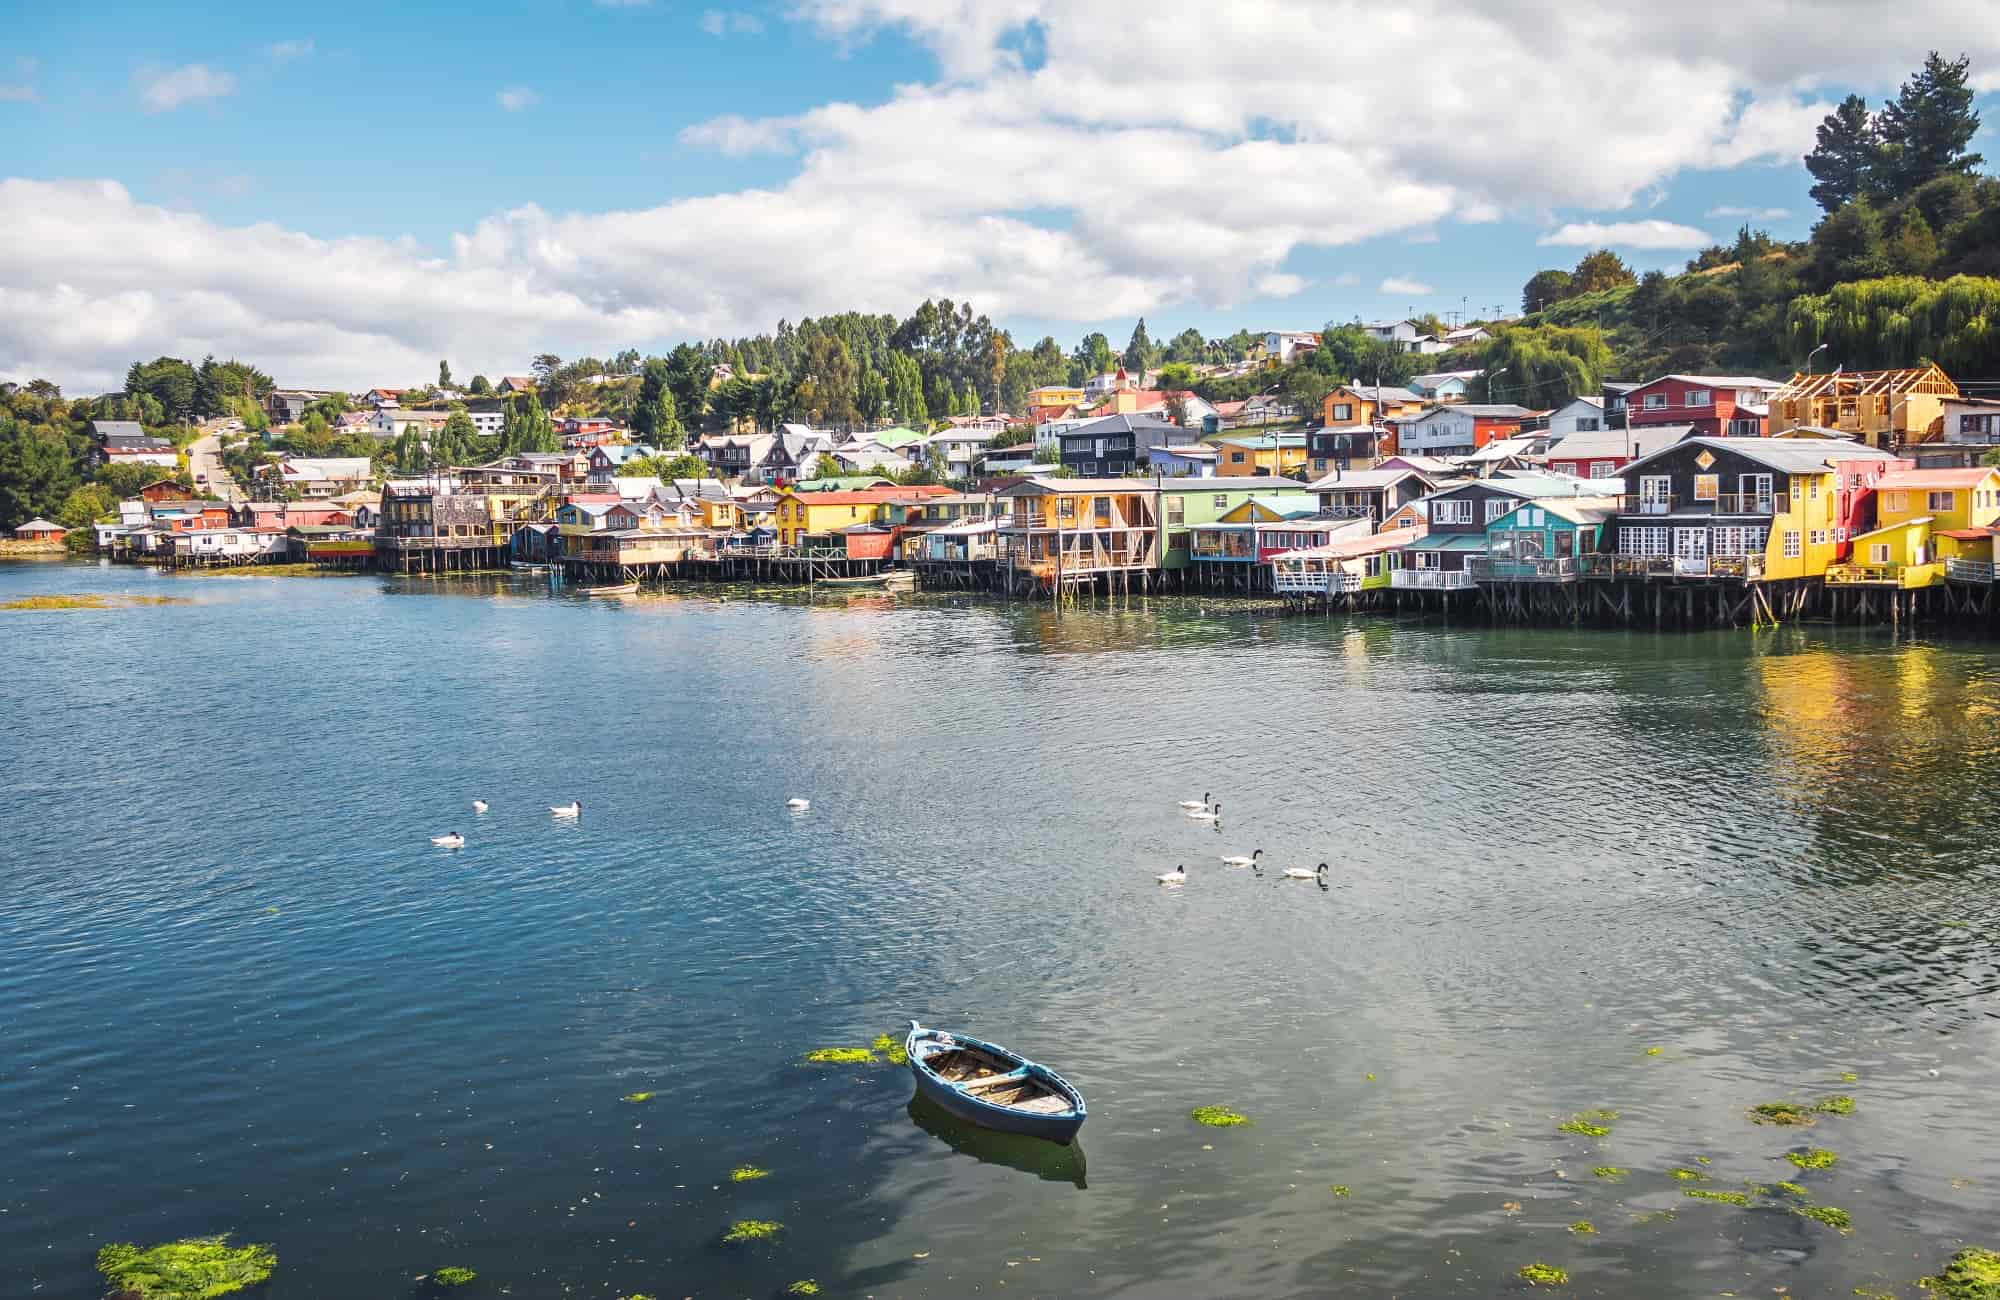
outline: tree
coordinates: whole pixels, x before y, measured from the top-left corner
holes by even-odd
[[[1862,96],[1850,94],[1817,126],[1815,148],[1804,157],[1804,165],[1816,181],[1809,194],[1829,214],[1870,192],[1875,186],[1875,171],[1882,158],[1882,139]]]
[[[64,445],[49,426],[32,427],[4,412],[0,412],[0,529],[9,530],[27,520],[56,513],[78,481],[75,469]]]
[[[1159,387],[1166,390],[1190,390],[1196,381],[1196,376],[1192,365],[1185,362],[1169,362],[1160,368],[1158,375]]]
[[[1167,347],[1163,360],[1169,362],[1180,362],[1192,365],[1203,363],[1206,353],[1206,340],[1199,330],[1190,327],[1175,335]]]
[[[633,414],[633,429],[646,442],[665,448],[680,446],[684,435],[676,400],[670,386],[672,377],[669,361],[655,356],[644,363],[638,401]]]
[[[104,483],[92,483],[78,486],[70,491],[52,517],[54,521],[71,530],[87,530],[90,525],[116,513],[119,499]]]
[[[492,387],[487,377],[482,374],[475,374],[469,384],[468,393],[474,396],[487,396],[492,394]]]
[[[186,420],[195,413],[197,378],[196,369],[184,360],[162,356],[149,363],[134,362],[128,370],[124,390],[135,397],[142,394],[149,395],[159,403],[166,420],[178,421]]]
[[[510,452],[555,452],[559,446],[552,421],[542,406],[536,393],[531,392],[514,400],[507,410],[502,442],[504,449]]]
[[[460,465],[479,459],[479,440],[476,427],[462,404],[453,402],[449,414],[441,431],[435,448],[438,460],[447,465]]]
[[[1901,215],[1894,233],[1885,244],[1884,253],[1891,268],[1898,274],[1923,275],[1929,272],[1938,259],[1939,251],[1936,238],[1920,210],[1912,206]]]
[[[1287,372],[1281,384],[1282,391],[1311,418],[1316,418],[1327,396],[1336,386],[1334,380],[1324,372],[1306,365],[1293,365]]]
[[[923,389],[923,378],[917,362],[906,353],[892,353],[889,358],[888,401],[892,416],[898,423],[916,430],[928,425],[930,416]]]
[[[1634,283],[1636,278],[1628,266],[1614,253],[1607,249],[1599,249],[1588,254],[1580,260],[1572,274],[1572,296],[1579,296]]]
[[[1154,357],[1155,348],[1148,334],[1144,318],[1140,317],[1121,359],[1124,368],[1142,387]]]
[[[667,359],[667,382],[679,420],[689,429],[699,428],[707,410],[712,367],[702,350],[690,344],[684,343],[675,347]]]
[[[1572,287],[1574,278],[1569,271],[1558,269],[1546,269],[1537,272],[1527,281],[1522,290],[1521,309],[1524,314],[1533,313],[1573,295]]]
[[[1969,62],[1964,56],[1949,62],[1933,49],[1920,70],[1900,87],[1897,97],[1884,106],[1876,125],[1881,138],[1885,191],[1893,197],[1905,196],[1934,177],[1949,173],[1970,173],[1984,160],[1981,155],[1966,151],[1981,122],[1973,107],[1974,91],[1967,85]]]
[[[442,390],[448,390],[453,388],[452,376],[448,362],[441,359],[439,363],[437,387]]]
[[[1115,356],[1105,335],[1100,332],[1094,332],[1082,337],[1071,355],[1070,382],[1074,385],[1080,385],[1090,378],[1109,371],[1115,362]]]
[[[1493,378],[1490,391],[1478,395],[1490,402],[1510,402],[1533,409],[1553,408],[1579,395],[1599,393],[1612,356],[1602,333],[1596,329],[1546,325],[1498,328],[1482,357],[1484,371]]]

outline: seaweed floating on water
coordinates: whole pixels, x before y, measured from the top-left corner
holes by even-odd
[[[744,1242],[767,1239],[773,1237],[782,1229],[783,1224],[773,1221],[751,1220],[741,1220],[735,1222],[723,1238],[724,1243]]]
[[[866,1048],[839,1047],[815,1049],[804,1054],[806,1062],[814,1064],[854,1064],[871,1063],[877,1060],[874,1052]]]
[[[276,1266],[275,1253],[266,1245],[229,1246],[227,1233],[214,1236],[183,1239],[142,1249],[130,1243],[107,1244],[97,1253],[96,1266],[112,1292],[145,1300],[211,1300],[266,1281]]]
[[[877,1037],[872,1044],[873,1051],[881,1054],[890,1064],[900,1067],[908,1065],[908,1057],[903,1041],[895,1039],[886,1033]]]
[[[0,604],[0,610],[22,611],[93,610],[111,610],[138,607],[186,604],[191,602],[186,597],[128,595],[109,595],[96,593],[29,596]]]
[[[1786,1152],[1786,1159],[1802,1170],[1817,1170],[1830,1168],[1838,1162],[1838,1155],[1831,1151],[1819,1148],[1809,1148],[1803,1151]]]
[[[1351,1196],[1351,1188],[1346,1185],[1333,1185],[1330,1190],[1333,1196],[1337,1198],[1347,1198]]]
[[[1855,1104],[1852,1096],[1836,1095],[1821,1100],[1814,1108],[1817,1112],[1844,1116],[1853,1114]]]
[[[628,1094],[621,1098],[622,1102],[633,1104],[642,1104],[651,1100],[656,1094],[651,1091],[641,1091]]]
[[[436,1270],[431,1274],[429,1279],[433,1286],[441,1288],[454,1288],[470,1284],[477,1278],[477,1273],[471,1269],[455,1266],[448,1266]]]
[[[808,1278],[790,1283],[786,1289],[786,1295],[813,1296],[820,1294],[820,1288],[816,1281]]]
[[[1196,1122],[1211,1127],[1233,1127],[1249,1123],[1247,1116],[1220,1105],[1205,1105],[1193,1109],[1189,1114]]]
[[[1796,1183],[1787,1181],[1779,1181],[1772,1185],[1774,1189],[1802,1198],[1809,1199],[1810,1195],[1806,1188]]]
[[[1812,1126],[1815,1122],[1814,1108],[1788,1101],[1761,1104],[1750,1108],[1749,1115],[1754,1123],[1784,1126]]]
[[[1750,1205],[1751,1195],[1745,1192],[1721,1192],[1695,1188],[1684,1188],[1682,1194],[1686,1197],[1744,1207]]]
[[[1594,1176],[1611,1181],[1619,1181],[1626,1177],[1630,1172],[1627,1168],[1610,1165],[1593,1167],[1592,1172]]]
[[[1919,1279],[1918,1285],[1945,1300],[2000,1300],[2000,1253],[1981,1248],[1967,1248],[1954,1254],[1939,1274]]]
[[[1858,1081],[1859,1075],[1852,1071],[1843,1071],[1839,1076],[1841,1081],[1850,1083]]]
[[[1564,1269],[1537,1262],[1521,1267],[1517,1272],[1517,1276],[1532,1286],[1566,1286],[1570,1278]]]
[[[1848,1232],[1852,1225],[1851,1217],[1848,1212],[1837,1207],[1820,1205],[1794,1208],[1794,1213],[1819,1222],[1844,1233]]]
[[[1698,1170],[1682,1167],[1676,1167],[1668,1171],[1670,1177],[1680,1181],[1689,1182],[1707,1181],[1708,1175]]]
[[[1602,1137],[1608,1135],[1611,1130],[1608,1126],[1591,1122],[1582,1116],[1578,1116],[1557,1125],[1558,1130],[1588,1137]]]
[[[1594,1235],[1598,1232],[1593,1223],[1588,1220],[1578,1220],[1569,1225],[1569,1231],[1578,1235]]]
[[[752,1165],[742,1165],[731,1171],[731,1180],[737,1182],[746,1182],[764,1178],[769,1176],[769,1171]]]
[[[1663,1048],[1660,1046],[1653,1046],[1646,1049],[1644,1054],[1649,1057],[1657,1057],[1663,1053]]]

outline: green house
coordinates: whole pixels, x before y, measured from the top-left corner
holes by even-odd
[[[1545,499],[1527,501],[1493,520],[1485,529],[1485,563],[1475,566],[1475,577],[1499,581],[1571,581],[1580,573],[1579,556],[1597,552],[1604,523],[1616,515],[1616,498],[1599,498],[1603,505]]]
[[[904,426],[897,426],[865,435],[868,441],[872,441],[885,448],[896,450],[920,440],[927,435]]]
[[[1289,479],[1260,476],[1237,476],[1208,478],[1166,478],[1158,480],[1163,534],[1160,566],[1161,570],[1184,570],[1191,564],[1192,528],[1215,523],[1244,504],[1256,499],[1268,505],[1297,501],[1311,507],[1317,502],[1305,485]]]

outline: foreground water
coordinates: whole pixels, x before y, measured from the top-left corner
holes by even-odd
[[[1303,619],[1159,600],[1067,614],[967,601],[739,594],[584,603],[530,581],[208,578],[48,564],[0,568],[0,603],[43,591],[174,594],[189,604],[0,614],[8,670],[0,679],[0,1295],[91,1296],[97,1245],[228,1230],[278,1249],[273,1297],[397,1297],[443,1264],[477,1269],[470,1296],[773,1295],[806,1278],[828,1295],[1495,1296],[1531,1261],[1566,1268],[1577,1296],[1905,1294],[1964,1240],[2000,1245],[1995,1047],[2000,659],[1986,648],[1804,630],[1683,636],[1498,631]],[[807,1049],[864,1043],[912,1018],[986,1033],[1062,1068],[1093,1106],[1076,1155],[996,1146],[912,1106],[903,1070],[801,1065]],[[1847,1236],[1759,1197],[1749,1209],[1682,1196],[1782,1179],[1853,1215]],[[1806,1130],[1753,1127],[1747,1106],[1840,1093],[1857,1105]],[[1558,1122],[1597,1107],[1620,1113],[1602,1139],[1558,1132]],[[1174,809],[1208,790],[1226,806],[1220,834]],[[1202,1129],[1187,1112],[1217,1102],[1250,1115],[1247,1127]],[[1839,1153],[1833,1169],[1801,1175],[1782,1155],[1811,1144]],[[783,1222],[770,1242],[721,1244],[737,1219]],[[1330,860],[1328,890],[1273,874]],[[1214,861],[1261,846],[1262,879]],[[1185,861],[1189,885],[1162,891],[1152,874]],[[552,822],[546,805],[582,799],[579,824]]]

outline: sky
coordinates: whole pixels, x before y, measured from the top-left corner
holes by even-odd
[[[810,0],[720,7],[672,0],[499,0],[483,4],[185,5],[22,1],[0,56],[0,379],[51,378],[75,394],[116,388],[132,359],[213,355],[254,361],[284,386],[361,388],[426,381],[445,358],[458,376],[524,373],[537,352],[573,357],[770,331],[779,320],[853,309],[905,315],[927,296],[971,302],[1026,345],[1102,330],[1121,348],[1141,315],[1152,333],[1318,328],[1327,321],[1516,310],[1526,277],[1608,245],[1637,269],[1672,269],[1745,223],[1801,239],[1816,216],[1799,159],[1831,104],[1852,91],[1879,103],[1935,46],[1969,55],[1988,124],[1974,145],[2000,162],[2000,33],[1987,0],[1904,0],[1888,24],[1875,0],[1408,1],[1252,0],[1134,5],[1118,0]]]

